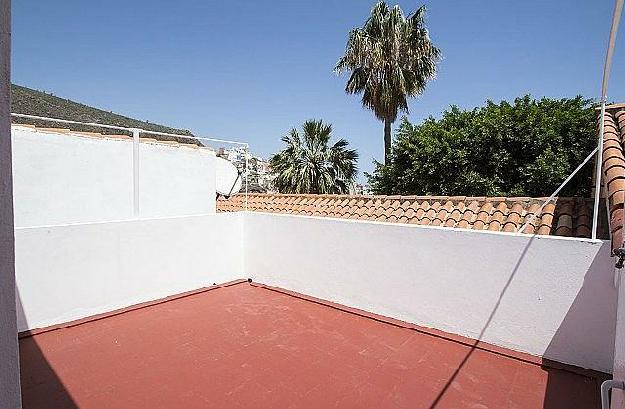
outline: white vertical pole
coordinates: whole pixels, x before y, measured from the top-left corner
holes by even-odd
[[[605,120],[604,116],[605,112],[605,100],[602,99],[601,104],[600,125],[596,161],[595,189],[595,193],[593,211],[592,234],[592,239],[596,239],[597,235],[598,219],[599,203],[600,197],[602,176],[603,144],[603,140]],[[608,218],[610,217],[608,213]]]
[[[600,128],[598,142],[598,147],[596,168],[595,195],[593,214],[592,239],[596,239],[597,233],[599,198],[601,189],[602,169],[604,128],[605,122],[604,116],[605,114],[605,105],[607,101],[607,96],[608,84],[611,70],[614,48],[622,11],[624,0],[616,0],[612,20],[607,50],[605,60],[603,74],[601,94],[601,107]]]
[[[15,271],[14,224],[13,203],[11,130],[10,115],[10,59],[11,37],[11,0],[0,0],[0,407],[13,408],[21,408],[20,379],[18,352]]]
[[[139,165],[140,131],[139,129],[132,129],[133,139],[133,213],[134,217],[139,217],[140,212],[139,185],[140,181],[139,174]]]

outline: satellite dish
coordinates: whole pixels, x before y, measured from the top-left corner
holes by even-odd
[[[216,157],[215,167],[216,173],[216,190],[217,194],[228,197],[236,193],[241,189],[242,183],[241,175],[235,165],[225,159],[220,157]]]

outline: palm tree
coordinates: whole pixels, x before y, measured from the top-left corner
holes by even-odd
[[[342,138],[330,146],[329,143],[332,130],[331,124],[325,124],[320,120],[308,120],[303,125],[303,135],[294,128],[281,140],[287,145],[284,149],[270,158],[270,165],[275,178],[273,182],[280,193],[302,193],[333,194],[348,193],[350,185],[354,182],[357,171],[356,163],[358,158],[357,152],[348,148],[348,142]]]
[[[372,110],[377,118],[384,122],[384,138],[385,162],[388,163],[391,144],[391,125],[397,118],[399,110],[408,113],[407,97],[415,97],[424,91],[427,81],[434,78],[436,73],[436,65],[440,59],[440,51],[432,44],[424,22],[425,6],[420,7],[413,15],[405,17],[399,5],[389,8],[384,1],[379,1],[373,8],[369,17],[362,28],[355,28],[350,32],[344,56],[336,63],[335,72],[339,74],[348,71],[352,72],[344,90],[352,94],[362,94],[362,105]]]

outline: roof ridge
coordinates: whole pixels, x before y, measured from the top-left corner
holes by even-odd
[[[623,115],[617,113],[625,111],[625,103],[621,104],[613,104],[606,106],[607,110],[603,116],[605,128],[603,134],[603,169],[602,176],[605,188],[605,195],[609,203],[608,209],[609,213],[608,222],[612,235],[612,248],[613,252],[623,244],[623,235],[622,222],[624,214],[623,207],[625,195],[625,157],[623,147],[623,140],[625,137],[625,121],[619,121]],[[597,113],[598,123],[601,123],[601,113]]]

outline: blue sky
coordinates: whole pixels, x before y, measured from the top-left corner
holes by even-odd
[[[343,93],[345,78],[337,78],[331,70],[344,49],[348,30],[363,23],[374,2],[361,0],[289,1],[110,0],[103,2],[76,0],[53,1],[23,0],[13,1],[13,82],[136,118],[192,130],[198,135],[250,141],[252,151],[265,157],[281,148],[280,136],[309,118],[320,118],[333,124],[335,137],[344,137],[360,152],[360,171],[371,171],[373,158],[383,159],[382,124],[360,105],[359,97]],[[580,94],[596,98],[600,90],[601,74],[613,4],[612,0],[590,1],[556,0],[510,1],[399,1],[406,13],[425,3],[428,8],[427,21],[432,38],[443,54],[437,79],[430,84],[423,95],[411,102],[409,119],[416,121],[435,116],[453,104],[469,108],[482,104],[487,99],[509,99],[528,93],[535,96],[564,97]],[[610,88],[610,100],[625,101],[625,43],[621,27]]]

